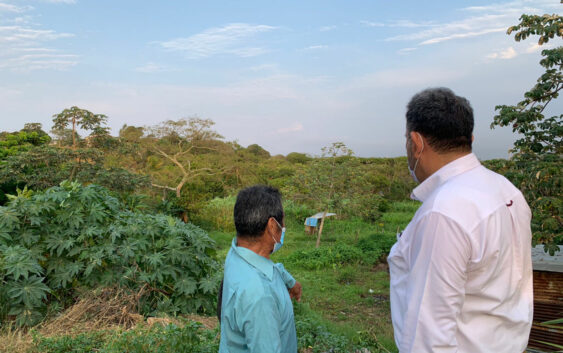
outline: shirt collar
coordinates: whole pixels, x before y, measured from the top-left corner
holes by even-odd
[[[237,238],[235,237],[232,242],[231,249],[240,257],[252,266],[264,274],[271,281],[273,278],[273,272],[274,264],[271,260],[257,254],[251,250],[244,247],[237,246]]]
[[[451,178],[481,165],[474,153],[470,153],[447,164],[434,173],[412,191],[411,196],[412,199],[424,202],[432,193],[435,190]]]

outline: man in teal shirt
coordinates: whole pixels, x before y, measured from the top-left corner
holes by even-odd
[[[221,305],[221,332],[220,353],[240,353],[244,352],[263,353],[297,353],[297,341],[291,297],[301,300],[301,286],[284,268],[282,264],[274,264],[270,259],[270,255],[281,247],[285,235],[284,216],[280,192],[276,189],[265,186],[255,186],[242,190],[238,195],[234,210],[235,225],[237,233],[226,259]]]

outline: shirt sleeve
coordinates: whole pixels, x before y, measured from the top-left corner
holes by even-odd
[[[401,353],[416,352],[457,352],[457,319],[463,304],[465,292],[466,273],[471,251],[471,247],[467,233],[453,220],[439,213],[432,212],[422,217],[415,226],[411,235],[410,248],[406,250],[406,256],[409,269],[409,274],[406,295],[407,311],[405,315],[403,334],[399,349]]]
[[[242,314],[243,317],[241,325],[243,329],[246,344],[250,353],[282,353],[280,333],[280,327],[281,317],[277,306],[272,296],[267,295],[255,299],[246,307]]]
[[[289,289],[293,288],[296,282],[296,281],[290,273],[285,269],[283,264],[281,263],[276,263],[275,266],[278,269],[283,281],[288,289]]]

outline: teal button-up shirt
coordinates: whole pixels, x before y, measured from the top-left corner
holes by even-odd
[[[292,303],[287,288],[292,288],[296,282],[284,268],[282,264],[274,264],[271,260],[261,256],[246,248],[237,246],[235,237],[225,262],[225,267],[221,315],[221,337],[219,353],[297,353],[297,342]]]

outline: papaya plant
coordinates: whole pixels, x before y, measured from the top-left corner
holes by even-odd
[[[219,264],[214,257],[215,244],[202,229],[169,216],[129,210],[105,188],[94,184],[83,186],[76,182],[63,181],[60,185],[35,194],[25,190],[12,197],[6,206],[0,208],[0,315],[2,320],[15,319],[18,325],[31,325],[41,320],[49,303],[55,301],[64,303],[71,299],[76,288],[119,285],[137,292],[140,299],[140,309],[146,314],[158,311],[165,311],[171,314],[213,310],[219,278]]]

